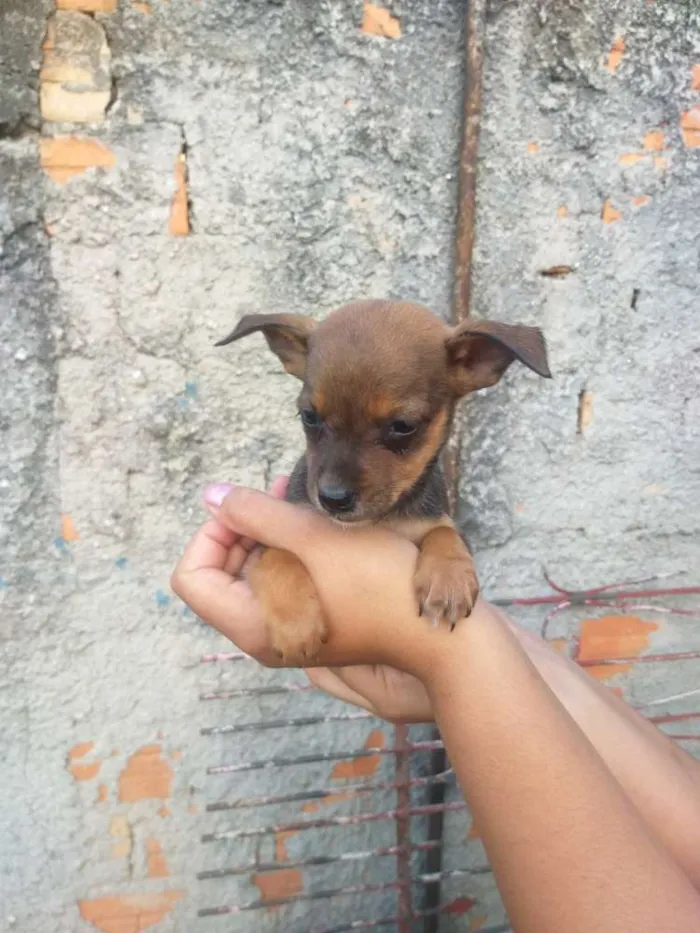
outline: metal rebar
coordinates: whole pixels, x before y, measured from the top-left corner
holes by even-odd
[[[345,796],[359,796],[381,791],[397,790],[400,786],[398,782],[392,781],[385,782],[372,782],[360,784],[347,784],[337,785],[289,794],[279,795],[270,795],[248,798],[242,798],[232,801],[223,801],[209,804],[205,807],[207,812],[224,811],[275,805],[291,802],[302,802],[325,799],[329,797],[337,797],[339,793]],[[449,781],[454,776],[452,770],[417,778],[411,778],[406,785],[409,789],[425,787],[433,783]]]
[[[210,775],[238,773],[275,767],[283,767],[359,758],[380,755],[397,755],[400,750],[395,747],[386,748],[379,746],[375,748],[365,748],[349,751],[308,755],[292,758],[276,757],[232,765],[221,765],[209,767],[206,773]],[[442,746],[441,740],[410,743],[409,747],[411,751],[431,751]]]
[[[231,830],[223,830],[204,834],[201,838],[203,843],[250,838],[287,833],[297,833],[314,829],[324,829],[334,827],[345,827],[405,818],[416,816],[426,816],[436,811],[436,807],[432,805],[423,805],[408,808],[404,810],[394,809],[381,812],[312,819],[245,829]],[[442,810],[454,812],[466,810],[466,802],[456,802],[439,805]]]

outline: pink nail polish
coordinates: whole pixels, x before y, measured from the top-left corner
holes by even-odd
[[[233,488],[232,484],[223,483],[219,483],[206,486],[203,495],[204,502],[208,505],[218,508]]]

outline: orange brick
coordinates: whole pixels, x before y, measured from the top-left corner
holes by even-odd
[[[185,896],[185,891],[169,891],[160,893],[101,897],[91,900],[78,901],[78,907],[82,918],[103,933],[141,933],[147,929],[160,923],[173,908],[176,902]]]
[[[610,73],[614,73],[617,69],[623,57],[625,50],[625,43],[623,37],[617,37],[613,42],[609,52],[607,68]]]
[[[621,165],[633,165],[639,162],[644,160],[647,156],[643,153],[627,153],[619,156],[618,161]]]
[[[605,224],[611,224],[621,219],[623,214],[620,211],[613,207],[611,202],[608,198],[604,203],[602,213],[602,219]]]
[[[151,745],[142,748],[130,757],[126,767],[121,773],[119,779],[119,802],[133,802],[145,799],[165,799],[169,797],[172,789],[173,773],[171,766],[162,758],[160,746],[156,745]]]
[[[696,148],[700,147],[700,106],[696,106],[687,111],[683,112],[681,115],[680,125],[683,142],[686,148]]]
[[[178,154],[175,167],[176,190],[171,205],[169,224],[169,232],[174,236],[187,236],[190,231],[187,184],[186,156],[182,152]]]
[[[107,169],[116,165],[116,157],[112,151],[96,140],[71,136],[60,136],[40,139],[40,161],[42,167],[53,181],[62,185],[71,178],[84,172],[89,168],[94,167]]]
[[[643,144],[645,149],[653,151],[661,151],[664,147],[664,136],[662,130],[653,130],[645,133]]]
[[[401,37],[401,31],[398,19],[390,14],[388,10],[377,6],[373,3],[365,2],[363,10],[363,17],[361,29],[364,32],[371,35],[384,37],[393,39],[397,39]]]
[[[159,841],[154,839],[149,839],[146,841],[147,859],[147,873],[148,877],[162,878],[170,876],[169,870]]]
[[[56,0],[56,9],[61,10],[77,11],[88,13],[94,13],[98,12],[107,14],[115,12],[118,6],[118,0]]]

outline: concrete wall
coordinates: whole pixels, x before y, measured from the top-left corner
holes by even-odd
[[[394,877],[391,858],[302,873],[197,881],[202,869],[392,843],[392,823],[371,823],[334,833],[253,837],[202,846],[201,833],[297,819],[301,806],[207,815],[208,801],[369,779],[391,780],[391,756],[213,777],[207,766],[393,741],[365,720],[227,736],[200,736],[200,727],[305,714],[340,714],[340,705],[308,695],[201,703],[200,691],[300,682],[298,675],[263,672],[243,663],[199,665],[201,653],[228,647],[185,612],[167,591],[172,563],[201,514],[196,497],[205,481],[225,479],[261,486],[292,463],[300,441],[292,413],[293,387],[259,342],[216,352],[211,346],[244,311],[287,309],[317,314],[353,296],[401,294],[448,313],[462,86],[462,2],[409,0],[382,17],[354,2],[195,0],[58,0],[10,1],[0,31],[0,324],[4,396],[3,427],[0,711],[4,799],[0,808],[1,928],[47,933],[68,931],[322,929],[322,920],[393,915],[393,892],[223,918],[196,919],[198,909],[347,884],[378,883]],[[696,568],[700,454],[697,195],[700,165],[700,22],[692,7],[633,0],[592,4],[585,15],[565,1],[489,5],[473,312],[544,326],[556,379],[548,384],[514,370],[499,388],[465,406],[462,511],[489,594],[539,593],[541,563],[566,585],[577,586]],[[574,613],[560,617],[554,632],[630,654],[633,646],[700,648],[699,626],[680,617],[648,614],[631,622],[585,623]],[[503,920],[490,876],[450,880],[444,899],[467,893],[441,925],[446,931]],[[670,693],[697,682],[697,662],[620,671],[617,682],[637,699]],[[484,864],[478,838],[463,844],[467,821],[456,814],[447,821],[447,867]],[[393,805],[390,793],[323,806],[321,815],[369,812]],[[559,279],[541,273],[558,265],[572,268]],[[521,616],[528,625],[541,623],[540,611]]]

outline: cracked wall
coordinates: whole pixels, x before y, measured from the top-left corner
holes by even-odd
[[[200,692],[293,682],[296,676],[197,663],[202,652],[227,650],[221,639],[197,624],[169,594],[168,579],[175,556],[201,516],[197,495],[205,481],[227,479],[259,486],[293,463],[299,444],[291,384],[259,341],[221,351],[212,346],[245,311],[282,309],[317,314],[356,295],[403,295],[423,301],[445,316],[449,302],[462,86],[462,3],[455,0],[394,4],[148,0],[14,0],[3,7],[0,34],[0,344],[5,402],[3,414],[0,722],[4,725],[0,925],[28,933],[210,929],[303,930],[320,923],[328,904],[197,920],[201,907],[249,902],[310,889],[391,880],[391,860],[302,875],[297,870],[198,882],[197,872],[330,850],[340,838],[331,832],[244,837],[205,846],[199,836],[223,827],[239,833],[262,821],[248,812],[205,814],[206,802],[260,793],[260,772],[207,776],[206,767],[250,758],[390,745],[391,733],[363,720],[247,735],[200,735],[200,728],[304,713],[337,715],[339,706],[318,697],[239,699],[236,706],[198,702]],[[636,0],[596,5],[585,17],[570,3],[494,3],[489,4],[474,293],[474,313],[544,326],[556,379],[549,385],[514,370],[499,388],[465,406],[461,510],[489,594],[539,593],[541,564],[572,587],[696,567],[699,441],[697,316],[698,226],[694,206],[699,167],[700,50],[694,9]],[[391,779],[390,756],[266,773],[266,794],[337,783],[323,814],[359,813],[382,806],[383,797],[346,801],[341,788],[349,777]],[[502,914],[490,876],[458,877],[445,888],[452,905],[441,928],[462,931],[500,922]],[[698,643],[693,628],[655,617],[622,628],[614,617],[602,626],[614,650]],[[483,862],[477,831],[453,814],[447,821],[447,867]],[[616,672],[618,684],[639,697],[692,681],[693,667],[679,667],[670,686],[653,666]],[[343,829],[343,845],[361,850],[394,843],[391,823]],[[339,918],[388,914],[394,894],[345,898]],[[557,636],[578,631],[579,617],[561,621]],[[273,806],[265,815],[272,823],[291,815]]]

